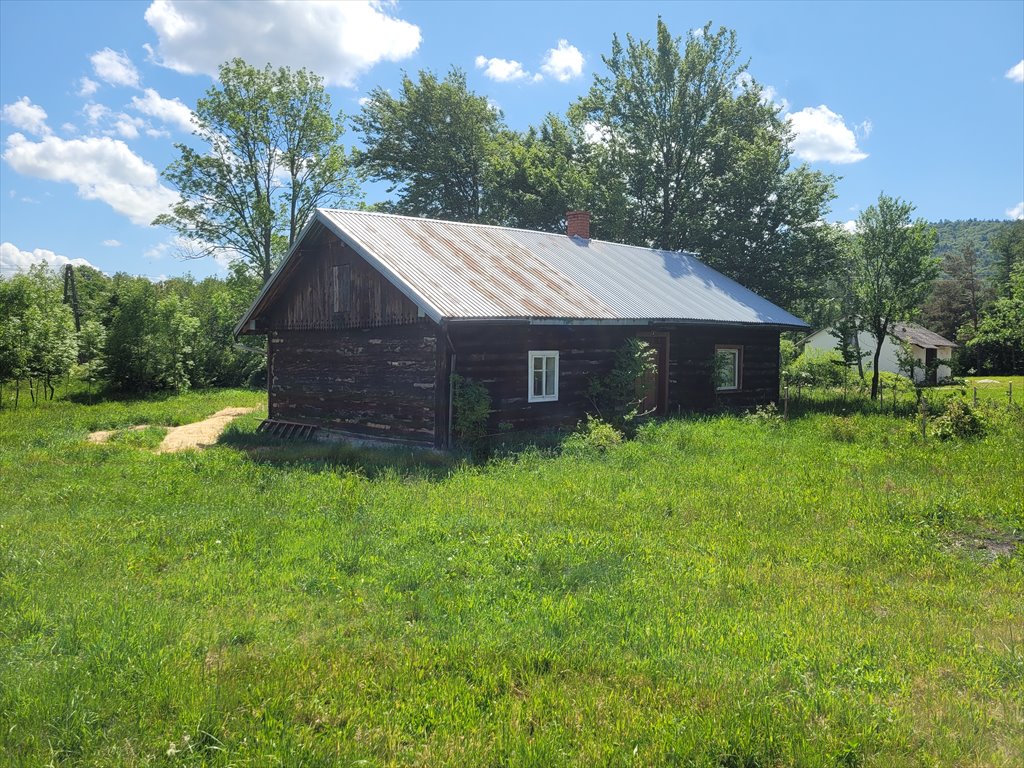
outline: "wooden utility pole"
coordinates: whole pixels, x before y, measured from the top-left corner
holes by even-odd
[[[81,332],[81,314],[79,306],[75,277],[72,264],[67,264],[65,268],[64,281],[64,289],[63,302],[71,304],[75,324],[76,332]]]

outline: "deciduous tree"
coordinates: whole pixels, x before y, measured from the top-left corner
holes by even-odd
[[[182,196],[169,214],[159,216],[154,223],[171,227],[188,243],[186,255],[205,256],[221,253],[242,262],[265,281],[317,206],[345,203],[354,197],[355,187],[344,148],[339,142],[344,130],[344,115],[331,113],[331,103],[320,77],[306,70],[255,68],[236,58],[220,67],[218,84],[210,88],[194,109],[195,135],[204,146],[198,149],[185,144],[175,144],[180,156],[163,172],[166,178]]]
[[[911,221],[914,206],[899,199],[887,196],[883,192],[876,203],[865,209],[858,219],[856,244],[852,251],[852,275],[862,327],[873,335],[875,343],[871,396],[877,397],[879,374],[878,366],[883,344],[896,322],[910,319],[911,315],[921,304],[938,272],[938,260],[933,257],[934,233],[924,220]]]
[[[621,197],[607,201],[607,209],[625,212],[614,219],[623,229],[612,232],[601,216],[595,215],[595,229],[602,237],[669,249],[697,251],[705,261],[773,300],[791,308],[810,297],[836,255],[826,228],[819,225],[833,196],[833,178],[802,166],[791,168],[790,128],[741,60],[735,32],[710,25],[683,40],[673,36],[659,18],[655,43],[627,36],[625,44],[614,36],[610,55],[603,58],[608,74],[596,74],[591,92],[574,107],[575,120],[586,122],[603,149],[601,161],[621,180]]]
[[[367,179],[389,183],[388,194],[398,192],[398,199],[378,207],[404,214],[473,222],[482,220],[488,164],[503,126],[500,112],[483,97],[468,90],[464,71],[453,69],[441,80],[431,71],[420,71],[417,81],[404,74],[399,95],[395,97],[382,87],[373,88],[360,114],[353,119],[356,129],[362,134],[365,150],[355,152],[357,167]]]

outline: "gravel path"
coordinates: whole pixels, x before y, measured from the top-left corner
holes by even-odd
[[[163,441],[157,449],[157,453],[166,453],[208,446],[215,443],[220,434],[232,420],[239,416],[253,412],[256,408],[248,407],[230,407],[221,410],[205,420],[177,427],[170,428]]]
[[[253,412],[257,408],[247,407],[230,407],[221,410],[205,420],[176,427],[169,427],[167,433],[156,452],[161,453],[175,452],[188,449],[205,447],[214,443],[225,428],[236,417]],[[88,441],[95,443],[104,443],[120,430],[100,430],[89,434]],[[129,430],[144,430],[148,425],[143,424],[127,428]]]

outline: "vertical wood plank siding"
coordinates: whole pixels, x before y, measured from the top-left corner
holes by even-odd
[[[417,306],[355,252],[332,234],[324,231],[308,248],[303,249],[300,262],[291,276],[282,295],[269,312],[264,327],[273,330],[326,330],[419,323],[421,317]],[[347,292],[346,296],[339,296],[339,291]]]
[[[437,384],[436,326],[429,320],[413,325],[329,331],[274,331],[270,333],[270,418],[313,424],[369,438],[435,444],[435,391]]]

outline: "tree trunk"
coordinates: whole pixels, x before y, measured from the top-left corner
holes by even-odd
[[[873,359],[873,372],[871,392],[871,399],[873,400],[877,399],[878,386],[879,380],[879,373],[878,366],[881,350],[886,336],[883,334],[880,340],[876,340],[876,347]]]
[[[859,330],[855,326],[854,333],[854,347],[857,358],[857,364],[859,376],[862,382],[864,378],[863,365],[863,356],[859,341]]]

